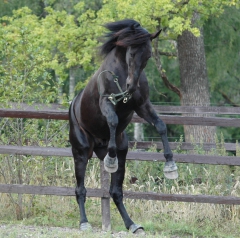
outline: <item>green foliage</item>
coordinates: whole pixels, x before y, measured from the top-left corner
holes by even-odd
[[[41,43],[39,40],[39,23],[37,17],[31,14],[31,11],[27,8],[22,8],[21,10],[15,11],[13,17],[2,17],[3,25],[4,25],[0,30],[0,73],[1,77],[0,84],[0,96],[1,103],[5,103],[7,108],[10,99],[11,102],[26,103],[40,102],[45,103],[54,102],[56,98],[56,84],[52,79],[49,71],[48,66],[51,61],[48,51],[42,47]]]
[[[137,1],[131,0],[127,0],[123,1],[119,0],[113,1],[109,0],[105,0],[102,9],[97,13],[98,21],[105,22],[115,20],[117,19],[132,18],[132,15],[138,21],[150,31],[154,31],[159,24],[162,28],[167,28],[164,35],[160,37],[167,39],[171,38],[171,39],[175,38],[185,30],[190,30],[194,35],[199,35],[199,31],[197,27],[191,25],[192,18],[195,12],[200,12],[202,16],[201,17],[201,23],[205,20],[211,15],[219,15],[223,12],[223,8],[226,4],[229,6],[239,4],[239,1],[235,0],[230,1],[224,0],[217,0],[209,2],[208,0],[200,1],[195,0],[186,2],[182,1],[160,0]]]
[[[45,84],[53,84],[54,73],[58,78],[58,86],[54,89],[61,87],[68,77],[68,70],[71,68],[78,68],[82,67],[89,72],[96,67],[92,63],[93,55],[93,49],[97,43],[96,36],[90,34],[88,21],[86,17],[91,16],[90,12],[82,13],[78,19],[73,15],[69,14],[65,11],[58,11],[54,10],[50,7],[45,8],[47,16],[41,19],[34,15],[29,8],[25,7],[13,12],[12,17],[3,17],[1,20],[3,27],[0,32],[1,39],[0,44],[1,53],[0,58],[1,62],[0,71],[0,75],[8,76],[8,80],[3,78],[1,82],[10,86],[7,82],[11,80],[17,81],[16,86],[20,91],[28,92],[25,87],[23,90],[19,85],[19,79],[27,81],[27,85],[31,88],[35,90],[36,86],[46,89]],[[45,91],[49,99],[50,92]],[[78,3],[77,11],[81,9]],[[33,85],[28,83],[37,82]],[[2,87],[3,92],[6,90]]]
[[[64,69],[64,64],[66,64],[65,68],[69,68],[74,66],[81,65],[86,69],[91,68],[91,63],[92,57],[90,53],[89,54],[89,49],[96,44],[96,40],[92,40],[87,38],[87,34],[85,28],[87,23],[85,23],[83,27],[82,21],[77,23],[75,17],[71,15],[64,11],[56,11],[49,7],[45,9],[49,14],[41,21],[42,25],[43,35],[44,44],[52,51],[54,63],[53,68],[60,67],[55,69],[61,73],[61,69]],[[77,25],[80,24],[80,26]]]
[[[41,1],[24,0],[18,1],[5,0],[1,0],[0,3],[0,10],[1,8],[0,14],[0,18],[4,16],[12,16],[13,9],[14,10],[16,10],[26,6],[32,10],[36,15],[41,15],[43,10],[41,5],[40,2]]]
[[[238,53],[240,46],[239,38],[237,33],[240,29],[239,9],[232,7],[227,7],[224,12],[219,18],[211,18],[204,26],[204,39],[206,47],[206,51],[208,70],[211,85],[212,99],[212,103],[223,104],[230,104],[230,100],[231,101],[236,104],[240,104],[239,95],[240,88],[239,83],[240,57]],[[222,97],[224,93],[229,99],[229,102]]]

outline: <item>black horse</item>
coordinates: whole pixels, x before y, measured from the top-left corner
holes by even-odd
[[[93,150],[100,160],[104,160],[105,170],[111,173],[111,177],[110,194],[120,213],[127,229],[131,230],[134,234],[137,230],[143,229],[140,225],[136,225],[130,218],[123,204],[123,195],[122,186],[124,178],[126,157],[128,150],[128,140],[124,130],[130,122],[134,112],[156,128],[162,139],[166,161],[164,169],[164,173],[167,178],[175,179],[178,176],[177,167],[172,159],[173,155],[169,146],[166,127],[162,120],[156,114],[149,99],[149,90],[147,78],[143,70],[152,54],[151,47],[151,41],[159,35],[161,31],[151,34],[148,31],[141,27],[139,23],[133,20],[124,20],[106,24],[105,27],[110,31],[106,34],[107,40],[101,47],[101,55],[104,56],[104,61],[100,67],[92,77],[85,89],[76,96],[72,102],[69,111],[70,131],[69,135],[75,164],[75,173],[77,184],[75,192],[80,211],[80,230],[88,229],[90,225],[86,216],[84,204],[86,199],[86,190],[84,184],[85,171],[88,161],[92,156]]]

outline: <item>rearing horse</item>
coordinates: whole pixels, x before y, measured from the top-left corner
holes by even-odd
[[[80,229],[84,230],[90,227],[85,211],[86,190],[84,184],[84,180],[86,168],[88,161],[94,152],[100,160],[104,160],[105,170],[111,173],[111,177],[110,194],[120,213],[127,229],[131,230],[134,233],[139,230],[143,229],[143,227],[134,223],[130,218],[123,204],[123,195],[122,186],[124,178],[126,157],[128,150],[128,141],[125,129],[130,122],[135,111],[139,116],[155,127],[162,139],[166,161],[164,169],[165,176],[172,179],[177,178],[178,174],[176,165],[172,158],[173,156],[168,142],[166,126],[156,113],[149,99],[149,90],[147,78],[143,70],[152,54],[151,45],[151,41],[159,35],[161,31],[151,34],[139,25],[139,23],[133,20],[124,20],[106,24],[105,26],[109,31],[106,36],[107,40],[101,47],[101,55],[105,57],[103,63],[93,76],[83,91],[78,94],[72,102],[69,111],[70,131],[69,135],[75,164],[75,174],[77,183],[75,192],[80,211]]]

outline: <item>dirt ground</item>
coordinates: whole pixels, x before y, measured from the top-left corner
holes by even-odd
[[[77,229],[64,228],[60,227],[48,227],[32,226],[18,225],[12,224],[8,225],[4,224],[0,225],[0,238],[36,238],[110,238],[141,237],[148,238],[152,237],[167,238],[181,238],[177,236],[164,236],[155,234],[155,235],[146,234],[136,235],[130,233],[126,231],[116,232],[107,232],[100,230],[93,229],[92,231],[85,232],[81,232]]]

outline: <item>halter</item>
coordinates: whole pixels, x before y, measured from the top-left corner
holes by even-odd
[[[132,96],[132,95],[127,92],[127,90],[123,92],[119,84],[118,80],[118,76],[116,76],[113,72],[108,70],[104,70],[99,74],[97,79],[98,87],[98,91],[100,96],[104,97],[108,97],[108,98],[112,103],[113,105],[117,105],[117,103],[123,99],[123,103],[127,103]],[[102,95],[104,94],[100,93],[99,82],[100,75],[105,72],[106,72],[110,73],[113,77],[114,81],[116,84],[120,92],[121,93],[115,94],[113,93],[109,95]]]

